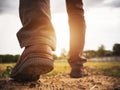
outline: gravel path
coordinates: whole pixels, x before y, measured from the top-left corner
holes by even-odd
[[[9,79],[4,79],[0,80],[0,90],[120,90],[120,78],[111,77],[102,75],[90,75],[86,77],[77,79],[71,79],[68,74],[60,74],[62,75],[48,76],[42,76],[40,80],[36,82],[22,83],[13,82],[8,80]]]

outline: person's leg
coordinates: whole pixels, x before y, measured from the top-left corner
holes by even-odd
[[[56,44],[56,39],[54,30],[50,20],[51,19],[50,10],[50,0],[20,0],[20,4],[19,8],[20,18],[23,26],[19,32],[17,34],[19,42],[21,47],[25,47],[25,49],[22,54],[12,72],[11,77],[12,78],[15,80],[20,81],[31,81],[39,79],[39,75],[42,74],[46,73],[52,70],[53,69],[53,65],[52,50],[55,50]]]
[[[82,0],[66,0],[67,11],[68,15],[70,30],[70,56],[68,60],[69,63],[72,69],[70,75],[72,77],[82,77],[83,75],[83,63],[86,62],[86,59],[85,59],[81,57],[82,55],[83,50],[84,46],[85,36],[85,29],[86,27],[84,17],[83,3]]]
[[[54,51],[55,49],[55,43],[56,45],[55,37],[55,33],[52,25],[51,22],[50,5],[50,0],[34,0],[36,1],[32,0],[20,0],[20,4],[19,8],[20,18],[23,26],[19,32],[17,33],[18,39],[20,43],[20,46],[23,47],[24,47],[36,44],[46,44],[50,46]]]

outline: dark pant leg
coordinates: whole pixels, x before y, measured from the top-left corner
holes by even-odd
[[[70,59],[68,60],[75,60],[75,58],[77,58],[82,55],[83,50],[84,46],[85,36],[85,31],[86,25],[85,27],[84,13],[82,0],[66,0],[66,4],[68,16],[70,29]]]
[[[19,42],[21,47],[25,47],[31,45],[42,44],[46,44],[50,46],[53,50],[55,50],[56,44],[56,40],[55,33],[53,27],[51,23],[50,6],[50,0],[20,0],[19,12],[21,21],[23,26],[17,34]]]

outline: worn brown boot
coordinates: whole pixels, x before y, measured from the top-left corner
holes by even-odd
[[[16,81],[34,81],[38,80],[41,74],[44,74],[50,72],[53,68],[53,63],[52,52],[51,48],[47,45],[35,45],[27,47],[26,47],[24,51],[21,56],[17,62],[17,63],[14,68],[11,74],[11,78]]]
[[[75,59],[77,60],[71,60],[69,59],[68,61],[71,67],[70,77],[73,78],[80,78],[88,75],[87,72],[86,73],[83,65],[86,61],[87,63],[87,60],[85,58],[79,57],[77,58]]]

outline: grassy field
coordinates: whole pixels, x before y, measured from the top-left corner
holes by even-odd
[[[88,73],[93,74],[101,74],[110,76],[119,77],[120,77],[120,62],[87,62],[86,64],[85,62],[85,67],[88,72]],[[70,67],[67,62],[56,61],[54,64],[55,67],[53,71],[45,75],[47,75],[47,76],[51,75],[55,75],[59,74],[68,73],[70,72]],[[10,73],[11,70],[10,69],[6,69],[7,67],[10,68],[8,66],[12,67],[16,64],[0,64],[0,74],[1,78],[4,77],[8,77]]]

